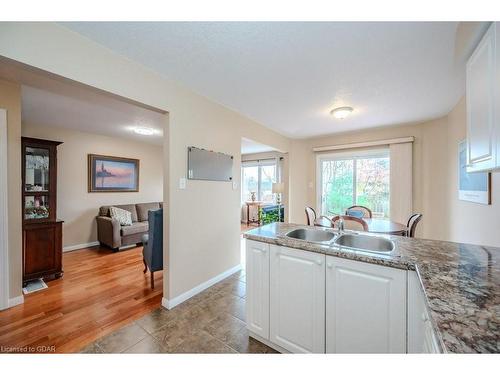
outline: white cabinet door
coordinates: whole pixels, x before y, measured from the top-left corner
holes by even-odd
[[[271,245],[270,266],[271,281],[270,296],[270,341],[293,353],[325,353],[325,255],[306,251]]]
[[[488,30],[467,63],[466,70],[466,96],[467,118],[467,171],[470,172],[492,169],[496,167],[496,138],[495,111],[495,85],[497,85],[495,67],[496,56],[495,48],[495,30],[496,26],[494,23]]]
[[[392,268],[334,257],[326,256],[326,353],[406,353],[406,271]]]
[[[247,328],[258,335],[265,339],[269,339],[269,244],[250,240],[246,240],[246,283],[247,287],[246,294],[246,310]]]
[[[422,289],[416,272],[408,272],[408,353],[438,353],[440,352],[436,337],[427,310],[425,296]]]

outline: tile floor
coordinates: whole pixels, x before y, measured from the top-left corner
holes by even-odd
[[[273,349],[249,337],[247,331],[245,323],[245,275],[243,270],[235,274],[170,310],[159,308],[131,324],[96,341],[83,349],[81,353],[277,353]]]

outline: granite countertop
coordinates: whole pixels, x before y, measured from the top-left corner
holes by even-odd
[[[283,235],[294,228],[308,228],[303,225],[279,223],[274,223],[245,232],[244,237],[253,240],[366,262],[404,269],[417,271],[427,299],[427,305],[439,343],[443,352],[462,353],[500,353],[500,248],[432,240],[419,239],[396,236],[383,236],[395,242],[395,250],[389,254],[356,251],[335,245],[329,246],[288,238]]]

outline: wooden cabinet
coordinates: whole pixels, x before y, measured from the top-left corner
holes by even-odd
[[[406,271],[362,262],[327,256],[326,261],[326,353],[406,353]]]
[[[62,222],[46,222],[48,223],[26,224],[24,230],[23,262],[24,276],[24,281],[31,280],[51,275],[57,277],[62,276]]]
[[[61,142],[22,137],[22,203],[23,225],[23,282],[46,277],[59,277],[63,274],[62,265],[62,221],[57,220],[57,147]]]
[[[269,339],[269,289],[270,285],[269,257],[269,245],[261,242],[246,240],[246,283],[247,287],[246,298],[246,308],[247,326],[248,330],[267,340]]]
[[[432,326],[426,304],[425,297],[416,272],[408,272],[408,353],[440,353],[439,345]]]
[[[271,245],[270,266],[270,341],[275,344],[293,353],[324,353],[325,317],[325,256],[321,254]]]
[[[467,171],[470,172],[491,170],[500,167],[500,130],[500,44],[500,29],[494,22],[483,37],[468,61],[466,67],[467,147]]]

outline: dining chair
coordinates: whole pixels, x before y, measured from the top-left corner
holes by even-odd
[[[148,268],[150,272],[151,289],[154,289],[154,272],[163,270],[163,208],[160,209],[148,211],[148,234],[144,234],[142,237],[143,247],[143,262],[145,267],[143,272],[146,273]]]
[[[372,211],[368,208],[364,206],[356,205],[355,205],[346,209],[346,210],[345,214],[351,216],[352,216],[360,218],[372,218]]]
[[[407,223],[407,231],[406,236],[409,237],[410,237],[414,238],[417,225],[422,218],[423,215],[419,213],[418,213],[411,215]]]
[[[311,225],[310,226],[314,225],[314,221],[316,220],[317,216],[315,211],[312,207],[306,206],[305,209],[306,217],[307,221],[307,225]]]
[[[344,228],[349,230],[362,231],[368,231],[368,225],[364,219],[353,216],[347,215],[337,215],[331,219],[332,223],[335,224],[338,220],[343,219],[344,223]]]
[[[314,220],[314,226],[324,227],[329,228],[333,228],[334,226],[334,224],[331,219],[325,216],[321,216]]]

